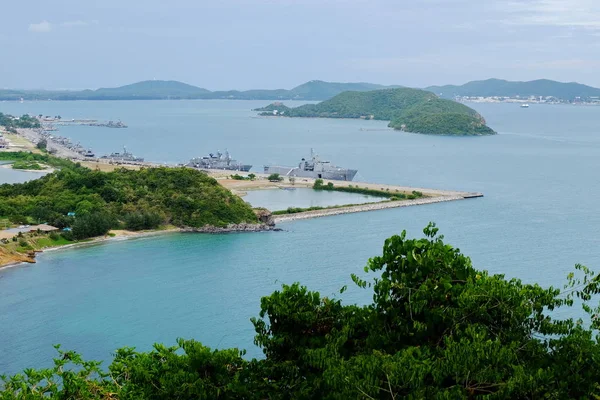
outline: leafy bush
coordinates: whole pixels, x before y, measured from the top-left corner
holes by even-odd
[[[12,165],[13,170],[14,169],[33,170],[40,170],[44,169],[41,165],[35,162],[27,161],[15,161]]]
[[[146,400],[179,399],[544,399],[595,399],[600,395],[600,338],[596,334],[600,324],[592,297],[600,294],[600,277],[581,264],[570,274],[564,291],[523,282],[475,269],[470,259],[445,242],[432,223],[424,229],[424,238],[408,239],[405,232],[386,239],[381,255],[369,259],[364,271],[373,275],[369,281],[352,274],[351,278],[358,290],[369,290],[372,301],[365,305],[345,304],[339,298],[322,296],[297,283],[288,285],[261,299],[259,316],[251,319],[256,333],[255,342],[265,353],[262,359],[245,360],[243,351],[236,349],[212,350],[196,341],[179,339],[176,346],[168,347],[157,343],[150,352],[138,352],[131,348],[120,348],[106,371],[97,361],[85,362],[77,353],[60,350],[51,369],[33,370],[5,379],[0,394],[1,399],[135,399]],[[584,322],[560,317],[572,313],[574,304],[582,304],[587,316]]]
[[[279,182],[283,180],[284,178],[279,175],[281,174],[275,173],[272,174],[268,176],[268,180],[272,182]]]
[[[81,240],[87,238],[106,235],[111,228],[111,227],[115,225],[115,218],[110,214],[102,212],[95,212],[93,213],[85,214],[76,218],[73,224],[72,229],[73,238],[77,240]]]
[[[140,230],[156,229],[160,226],[164,218],[160,214],[153,212],[133,212],[125,215],[124,220],[125,227],[126,229],[135,231]]]

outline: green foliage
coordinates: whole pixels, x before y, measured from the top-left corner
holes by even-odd
[[[23,161],[15,161],[12,165],[13,170],[14,169],[33,170],[43,170],[44,168],[39,164],[35,162]]]
[[[35,118],[30,116],[27,114],[21,116],[17,118],[6,114],[0,113],[0,126],[4,126],[6,128],[10,131],[14,132],[14,128],[38,128],[41,126],[39,121]]]
[[[283,181],[284,178],[279,175],[281,174],[276,173],[272,173],[274,174],[269,175],[267,179],[272,182],[278,182]]]
[[[187,168],[153,168],[136,171],[121,169],[110,172],[93,171],[64,160],[58,161],[49,155],[35,155],[24,153],[12,153],[11,157],[22,159],[28,158],[48,160],[48,164],[57,164],[61,166],[60,170],[35,180],[20,184],[0,184],[0,214],[9,216],[14,223],[26,223],[28,218],[45,221],[60,228],[71,226],[76,239],[96,234],[101,235],[106,233],[107,229],[128,226],[134,229],[152,229],[164,224],[171,224],[182,227],[225,226],[231,223],[257,222],[257,218],[250,206],[202,172]],[[76,218],[67,217],[68,212],[76,212]],[[98,224],[97,228],[91,228],[90,223]]]
[[[38,150],[46,151],[47,147],[47,141],[46,139],[42,139],[36,144],[36,148],[40,149]]]
[[[77,240],[106,235],[111,228],[116,225],[115,218],[110,214],[105,212],[95,211],[90,213],[80,214],[75,220],[72,227],[73,238]]]
[[[449,100],[439,98],[433,93],[417,89],[403,88],[398,88],[361,92],[344,92],[330,99],[317,104],[307,104],[292,109],[280,104],[275,103],[258,110],[265,110],[261,115],[273,115],[272,110],[284,111],[284,116],[295,117],[358,118],[384,120],[390,121],[390,127],[406,130],[417,133],[463,135],[476,135],[491,134],[496,133],[485,125],[485,120],[474,110],[462,104]]]
[[[127,214],[124,218],[125,229],[136,231],[139,230],[144,230],[157,229],[163,222],[165,218],[160,214],[156,212],[134,212]]]
[[[230,176],[230,178],[234,180],[251,180],[253,179],[249,177],[251,176],[243,176],[238,174],[235,174]],[[252,174],[250,174],[254,176],[256,175]]]
[[[84,362],[77,353],[60,351],[53,368],[42,370],[27,369],[23,374],[5,378],[0,399],[153,399],[524,399],[588,399],[600,395],[597,379],[600,373],[600,342],[593,330],[600,327],[597,315],[600,309],[591,305],[593,298],[600,293],[600,278],[585,266],[577,265],[563,291],[523,282],[475,269],[468,257],[444,242],[435,225],[431,224],[424,229],[424,238],[408,239],[405,232],[385,240],[382,254],[369,260],[364,272],[377,276],[371,281],[353,274],[352,279],[358,288],[372,291],[372,302],[363,306],[343,304],[341,300],[324,297],[297,283],[288,285],[261,300],[260,315],[252,320],[256,332],[255,343],[263,349],[264,359],[247,361],[238,349],[212,350],[192,340],[179,339],[175,347],[156,345],[151,352],[136,352],[130,348],[118,349],[107,372],[96,362]],[[556,310],[573,307],[575,298],[592,319],[585,322],[559,318]]]
[[[416,133],[454,135],[488,135],[496,133],[485,124],[485,120],[479,116],[477,117],[465,114],[453,113],[431,113],[427,114],[419,111],[413,111],[403,114],[393,119],[388,125],[395,129]]]
[[[313,185],[313,189],[317,190],[338,191],[340,192],[355,193],[397,200],[409,198],[412,199],[423,197],[423,193],[414,191],[408,196],[403,193],[396,193],[383,190],[372,189],[349,185],[350,186],[336,186],[331,182],[324,184],[323,179],[316,179]]]
[[[52,166],[58,168],[70,168],[75,165],[70,161],[52,156],[47,154],[37,154],[29,152],[0,152],[0,161],[13,161],[18,162],[37,163],[41,163]]]

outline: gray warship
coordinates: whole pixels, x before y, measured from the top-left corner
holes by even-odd
[[[314,153],[313,149],[311,149],[311,159],[307,160],[303,158],[297,167],[275,166],[264,166],[264,174],[271,174],[276,173],[282,176],[302,177],[321,179],[352,181],[358,171],[356,170],[343,168],[332,165],[329,161],[320,160],[319,156]]]
[[[219,151],[215,154],[211,153],[207,156],[192,158],[185,166],[201,169],[212,169],[227,170],[248,172],[251,169],[252,165],[242,164],[232,158],[227,150],[226,150],[224,154]]]
[[[123,153],[119,153],[117,152],[102,156],[101,159],[106,159],[115,162],[143,162],[144,158],[134,156],[132,153],[128,152],[125,146],[123,148]]]

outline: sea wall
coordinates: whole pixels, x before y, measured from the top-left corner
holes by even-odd
[[[274,216],[275,222],[277,223],[336,215],[379,210],[393,208],[430,204],[451,201],[462,200],[469,197],[459,195],[452,196],[442,196],[430,198],[424,198],[412,200],[406,200],[375,203],[328,209],[310,211],[292,214],[280,215]],[[470,196],[473,197],[481,197],[479,196]]]

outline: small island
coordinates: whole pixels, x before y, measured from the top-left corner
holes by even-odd
[[[397,88],[362,92],[344,92],[328,100],[315,104],[308,104],[293,108],[288,107],[279,102],[255,110],[262,116],[321,118],[344,118],[369,119],[390,121],[389,127],[399,130],[416,133],[443,135],[491,135],[497,133],[486,125],[485,119],[473,109],[463,104],[450,100],[441,99],[433,93],[422,90],[407,88]]]

